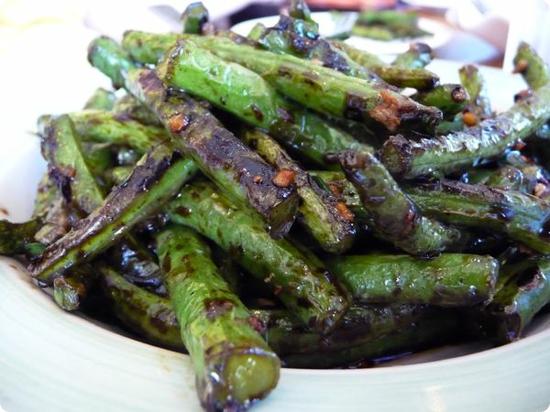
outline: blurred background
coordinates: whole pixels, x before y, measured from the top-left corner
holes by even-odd
[[[550,60],[550,0],[366,0],[311,0],[307,2],[313,11],[341,10],[347,11],[387,9],[406,10],[415,10],[423,23],[432,28],[435,44],[431,44],[438,58],[484,64],[509,69],[511,65],[511,56],[520,40],[528,41],[548,60]],[[154,31],[179,30],[179,15],[190,1],[180,0],[135,0],[131,2],[111,0],[0,0],[0,52],[30,32],[53,26],[78,27],[116,37],[120,36],[124,30],[130,28]],[[204,0],[210,12],[211,18],[219,27],[228,28],[245,20],[277,14],[289,4],[283,0]],[[387,51],[392,52],[394,48],[389,44],[374,52]]]

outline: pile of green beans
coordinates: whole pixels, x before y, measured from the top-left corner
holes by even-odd
[[[282,366],[310,368],[345,367],[457,340],[484,338],[500,345],[520,338],[535,315],[550,302],[550,212],[547,156],[538,153],[550,119],[550,69],[528,45],[521,44],[515,64],[531,88],[507,111],[493,115],[482,75],[471,65],[460,70],[461,84],[441,84],[437,75],[425,68],[432,56],[428,47],[419,43],[389,64],[344,42],[322,39],[305,3],[293,0],[290,11],[273,27],[256,26],[248,38],[215,29],[208,21],[208,12],[199,2],[189,6],[182,17],[182,32],[161,34],[127,31],[120,44],[105,36],[93,40],[88,51],[89,63],[111,79],[115,90],[98,89],[78,112],[40,116],[37,129],[48,170],[39,185],[33,218],[25,223],[0,222],[0,254],[22,259],[39,287],[52,287],[55,302],[64,310],[91,313],[99,307],[139,339],[189,354],[196,373],[196,386],[201,403],[207,411],[242,411],[275,389]],[[403,87],[416,88],[416,93],[402,94]]]

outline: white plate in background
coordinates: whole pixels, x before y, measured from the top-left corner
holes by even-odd
[[[450,38],[452,32],[445,24],[428,18],[420,17],[418,23],[420,28],[433,34],[412,39],[408,38],[385,41],[376,40],[363,37],[352,36],[345,41],[349,44],[359,48],[363,48],[374,54],[386,54],[391,55],[404,52],[408,49],[410,42],[424,42],[434,49],[446,43]],[[357,12],[313,12],[312,17],[319,25],[321,37],[329,37],[349,31],[357,18]],[[246,36],[257,23],[261,23],[268,27],[274,26],[279,21],[279,16],[271,16],[248,20],[234,25],[231,30],[241,35]]]
[[[57,308],[48,296],[31,284],[27,274],[11,260],[0,258],[0,406],[9,412],[48,411],[103,411],[110,412],[133,411],[199,411],[189,357],[126,338],[76,315],[66,313]],[[550,403],[550,314],[545,314],[530,331],[530,336],[516,343],[466,356],[475,346],[450,346],[417,354],[379,368],[355,370],[283,370],[279,387],[253,410],[266,412],[295,411],[305,412],[340,411],[481,411],[543,411]],[[31,134],[36,118],[41,114],[78,110],[96,86],[107,86],[109,82],[87,65],[86,46],[92,34],[74,27],[52,27],[39,28],[13,42],[13,47],[0,52],[0,61],[3,71],[0,99],[3,115],[0,125],[0,207],[8,209],[10,219],[23,220],[30,215],[37,181],[44,170],[36,138]],[[513,94],[524,86],[519,77],[493,69],[483,69],[494,104],[503,110],[511,104]],[[430,68],[439,74],[443,81],[456,81],[458,63],[435,61]],[[421,364],[394,366],[416,362]]]

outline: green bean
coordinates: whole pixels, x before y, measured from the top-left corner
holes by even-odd
[[[431,47],[424,43],[416,42],[410,44],[409,49],[405,52],[397,55],[392,64],[396,66],[414,69],[418,69],[423,68],[432,62],[433,54]]]
[[[114,92],[107,90],[103,88],[98,88],[86,102],[83,109],[108,110],[112,109],[116,99]]]
[[[187,33],[198,34],[202,33],[202,28],[204,24],[208,22],[209,16],[208,10],[205,7],[201,2],[195,2],[189,4],[181,15],[180,20],[182,25],[183,33]]]
[[[382,161],[392,174],[408,179],[424,175],[446,174],[464,169],[473,165],[481,159],[492,159],[498,156],[521,139],[526,139],[550,119],[550,84],[547,84],[534,93],[531,98],[517,103],[508,110],[493,118],[482,121],[479,125],[460,132],[455,132],[433,139],[422,139],[417,142],[411,141],[400,135],[394,136],[387,140],[382,150],[381,157]]]
[[[550,302],[550,261],[545,258],[540,258],[535,262],[535,266],[523,273],[519,273],[508,281],[496,295],[493,301],[486,309],[488,316],[487,321],[495,331],[495,337],[499,343],[505,343],[519,339],[535,315],[546,305]]]
[[[550,82],[550,68],[529,44],[521,42],[518,47],[517,52],[514,58],[515,71],[520,73],[531,88],[535,90],[539,89]]]
[[[356,187],[367,214],[369,227],[374,230],[375,234],[411,254],[423,256],[437,254],[460,239],[460,232],[455,229],[446,227],[438,222],[423,216],[414,203],[401,189],[381,163],[373,155],[351,151],[340,152],[338,159],[347,178]]]
[[[451,307],[469,306],[490,301],[494,295],[499,266],[497,260],[489,256],[458,254],[443,254],[433,260],[423,260],[404,255],[371,255],[338,257],[330,260],[328,265],[332,272],[349,290],[355,301],[367,303],[412,303]]]
[[[544,254],[550,253],[550,239],[547,233],[548,229],[547,224],[550,218],[550,206],[544,201],[536,197],[513,191],[507,191],[482,185],[470,185],[454,181],[444,180],[438,183],[415,187],[407,187],[407,192],[424,213],[448,223],[490,231],[497,231],[505,234],[514,240]]]
[[[253,401],[264,397],[276,386],[279,376],[280,362],[253,326],[252,316],[237,296],[231,291],[210,258],[210,250],[192,229],[174,226],[166,229],[157,235],[159,257],[170,299],[180,326],[182,339],[189,352],[195,369],[197,389],[202,405],[208,410],[240,409]]]
[[[435,106],[442,110],[446,119],[452,119],[457,114],[464,110],[469,100],[469,95],[465,88],[457,84],[444,84],[435,87],[429,91],[416,93],[412,98],[421,103],[428,106]]]
[[[111,303],[114,314],[126,327],[151,342],[173,349],[185,351],[179,331],[179,325],[170,303],[167,299],[142,289],[126,280],[121,274],[108,266],[103,265],[98,268],[101,273],[102,285],[105,294]]]

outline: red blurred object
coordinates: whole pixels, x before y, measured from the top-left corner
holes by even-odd
[[[397,0],[308,0],[307,2],[310,6],[322,8],[347,9],[374,9],[391,8],[397,6]]]

